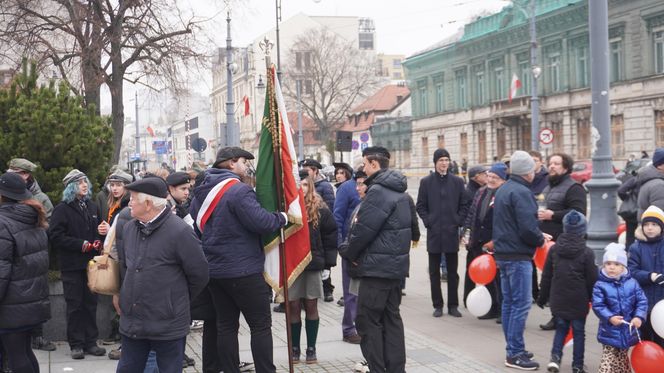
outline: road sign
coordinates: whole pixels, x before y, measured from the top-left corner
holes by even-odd
[[[539,133],[539,140],[541,144],[546,145],[550,144],[553,142],[554,138],[554,134],[552,130],[548,128],[542,128]]]
[[[200,138],[196,138],[191,145],[194,150],[200,153],[201,152],[205,151],[207,147],[207,142],[205,139],[198,137]]]

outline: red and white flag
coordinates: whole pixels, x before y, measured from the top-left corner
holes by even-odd
[[[510,87],[509,96],[509,102],[511,103],[512,99],[516,96],[517,92],[522,86],[522,84],[517,75],[518,74],[513,74],[513,75]]]
[[[250,114],[250,105],[248,96],[245,95],[243,98],[244,109],[243,112],[243,116],[249,116]]]

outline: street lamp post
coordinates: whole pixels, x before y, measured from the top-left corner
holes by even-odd
[[[135,156],[137,156],[140,160],[140,142],[139,127],[138,106],[137,91],[135,91],[135,140],[136,152]]]
[[[585,184],[590,194],[590,214],[587,245],[595,252],[596,260],[601,261],[604,246],[616,239],[616,229],[618,222],[616,211],[617,198],[617,189],[621,183],[614,176],[612,163],[609,100],[609,74],[608,57],[609,53],[608,32],[608,5],[607,0],[594,0],[588,2],[589,12],[591,63],[592,130],[593,166],[591,179]]]
[[[235,124],[235,120],[234,115],[235,113],[233,93],[233,74],[235,69],[235,65],[233,61],[233,55],[231,33],[231,28],[230,24],[231,20],[230,15],[230,10],[227,13],[227,36],[226,57],[227,79],[226,115],[226,135],[227,139],[226,140],[227,146],[239,146],[239,135],[236,134],[237,130]]]
[[[536,20],[536,0],[531,0],[530,15],[530,26],[531,48],[531,67],[532,71],[531,94],[531,148],[534,150],[539,150],[539,113],[538,80],[541,70],[537,65],[537,47]]]
[[[301,80],[297,80],[296,83],[297,102],[298,108],[297,106],[298,113],[297,111],[298,131],[298,155],[299,161],[303,161],[304,159],[303,141],[302,116],[301,88]]]

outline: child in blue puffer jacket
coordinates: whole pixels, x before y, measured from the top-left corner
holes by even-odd
[[[650,312],[656,304],[664,298],[664,241],[662,233],[664,229],[664,212],[659,208],[655,206],[650,206],[643,214],[641,218],[641,226],[643,237],[638,238],[630,247],[630,255],[628,264],[629,270],[633,277],[638,281],[644,292],[648,300]],[[650,322],[650,315],[649,313],[648,319],[644,324],[642,330],[641,335],[644,340],[653,341],[664,348],[664,339],[655,333]]]
[[[627,350],[638,342],[637,330],[646,319],[648,308],[648,301],[643,291],[636,280],[632,279],[627,268],[627,258],[623,244],[610,243],[605,249],[605,253],[603,257],[603,265],[593,290],[592,303],[593,310],[599,319],[598,341],[603,345],[603,352],[598,373],[631,373]]]

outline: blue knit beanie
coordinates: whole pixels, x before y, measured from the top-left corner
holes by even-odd
[[[585,235],[587,230],[587,224],[586,219],[583,214],[575,210],[570,210],[563,218],[563,232],[567,233],[579,235]]]
[[[507,165],[502,162],[498,162],[493,164],[489,170],[489,172],[498,175],[501,179],[506,180],[507,178]]]

